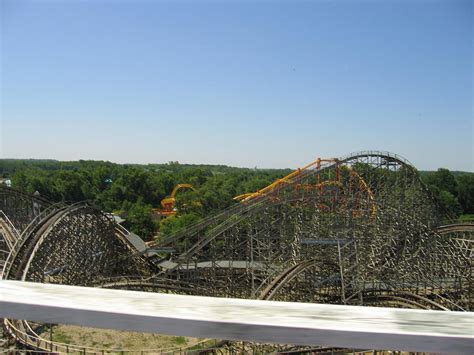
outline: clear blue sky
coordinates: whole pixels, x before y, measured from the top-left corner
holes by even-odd
[[[143,163],[152,162],[213,163],[252,167],[298,167],[317,158],[339,156],[355,151],[371,149],[392,151],[405,157],[421,169],[447,168],[473,171],[473,1],[252,1],[39,1],[1,0],[1,133],[0,158],[51,158],[63,160],[92,159]]]

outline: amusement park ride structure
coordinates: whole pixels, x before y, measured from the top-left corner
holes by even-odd
[[[174,188],[170,196],[166,198],[165,198],[161,201],[162,209],[155,209],[156,212],[160,215],[165,216],[169,216],[174,215],[177,213],[176,204],[176,198],[177,192],[181,189],[189,189],[194,190],[194,187],[190,184],[179,184],[174,187]]]
[[[149,247],[163,251],[150,258],[136,250],[130,240],[128,232],[105,213],[86,203],[70,205],[58,204],[6,187],[0,187],[0,252],[3,279],[83,286],[224,297],[347,305],[377,306],[460,311],[473,311],[474,224],[442,226],[445,216],[421,180],[418,172],[408,161],[392,153],[367,151],[352,154],[338,159],[319,159],[256,192],[235,197],[240,202],[155,242]],[[30,348],[43,349],[51,344],[40,338],[30,322],[6,320],[4,324],[7,331],[17,342]],[[176,193],[181,188],[193,188],[178,185],[163,206],[169,215],[175,214]],[[250,350],[265,352],[271,349],[255,343]],[[303,349],[281,345],[270,348],[277,350]]]
[[[317,181],[313,183],[301,184],[295,184],[294,189],[311,190],[319,190],[319,193],[326,196],[333,194],[332,199],[339,199],[352,194],[353,184],[359,185],[358,188],[366,193],[370,201],[374,202],[372,206],[372,214],[375,218],[376,212],[375,198],[370,188],[361,176],[353,169],[349,166],[342,166],[336,165],[334,173],[334,176],[326,176],[326,180],[321,181],[321,176],[317,175]],[[317,169],[321,169],[321,163],[337,163],[338,159],[334,158],[330,159],[324,159],[320,158],[307,165],[302,168],[299,168],[295,171],[265,187],[255,192],[241,194],[232,199],[245,203],[255,198],[270,192],[282,185],[287,184],[292,184],[294,179],[301,175],[304,172],[314,167]],[[342,180],[341,170],[346,173],[348,172],[350,177],[349,191],[343,191],[344,186]],[[323,209],[329,207],[321,203],[319,207]]]
[[[234,196],[234,200],[239,201],[245,202],[262,195],[268,192],[272,191],[280,185],[285,184],[291,183],[293,179],[299,176],[304,172],[310,169],[315,167],[317,169],[321,168],[321,163],[328,162],[337,162],[337,159],[324,159],[318,158],[318,159],[308,164],[302,168],[299,168],[293,172],[282,178],[277,180],[271,184],[255,192],[242,194],[235,197]]]

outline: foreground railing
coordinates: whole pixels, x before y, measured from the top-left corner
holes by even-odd
[[[196,337],[270,343],[309,345],[321,344],[344,347],[467,354],[471,354],[474,344],[472,329],[474,322],[474,312],[452,312],[298,303],[189,296],[115,290],[12,281],[0,281],[0,318],[28,319],[48,323],[74,324],[83,326]],[[47,345],[44,339],[33,339],[42,347]],[[26,334],[26,330],[16,329],[17,333]],[[60,351],[69,352],[65,345]]]

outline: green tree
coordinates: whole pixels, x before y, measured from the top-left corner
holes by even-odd
[[[194,213],[186,213],[188,214],[177,215],[171,216],[164,219],[160,222],[160,233],[162,237],[169,235],[178,231],[198,221],[202,218],[200,216]]]
[[[458,191],[457,186],[457,182],[455,177],[448,169],[440,168],[436,172],[427,174],[425,177],[425,180],[428,185],[436,186],[440,190],[449,191],[453,196],[457,196]]]
[[[465,213],[474,214],[474,173],[469,174],[463,174],[458,177],[458,198],[461,205]]]
[[[439,194],[439,198],[440,202],[444,208],[455,216],[459,216],[462,212],[463,210],[461,205],[456,197],[448,191],[442,190],[441,190]]]
[[[176,197],[176,202],[175,206],[179,214],[192,213],[199,216],[204,216],[204,211],[203,207],[204,203],[204,200],[201,194],[195,191],[189,190],[185,190],[178,193]]]
[[[132,204],[131,208],[129,209],[128,214],[127,221],[130,226],[131,231],[135,233],[140,236],[143,240],[147,241],[152,240],[155,232],[155,225],[152,219],[152,210],[151,206],[143,203],[142,199],[139,199],[136,203]]]

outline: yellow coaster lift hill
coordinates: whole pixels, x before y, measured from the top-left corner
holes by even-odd
[[[194,191],[194,187],[190,184],[179,184],[174,187],[174,188],[170,196],[171,197],[164,198],[161,202],[162,209],[158,211],[159,214],[163,216],[167,216],[174,215],[178,212],[175,206],[176,202],[176,196],[177,192],[181,189],[190,189]]]
[[[247,202],[257,197],[273,191],[277,187],[283,184],[289,184],[293,183],[293,179],[306,170],[313,168],[317,170],[321,169],[321,163],[336,163],[335,173],[336,175],[334,179],[325,181],[319,181],[319,175],[317,184],[296,184],[294,188],[308,190],[317,189],[322,191],[323,188],[327,186],[336,186],[343,189],[340,166],[337,164],[339,160],[334,158],[328,159],[324,159],[318,158],[318,159],[303,167],[304,168],[299,168],[290,174],[255,192],[242,194],[234,197],[234,201],[239,201],[243,203]],[[355,181],[358,186],[359,191],[363,191],[368,199],[370,212],[372,218],[375,218],[377,211],[374,195],[370,188],[363,178],[354,170],[348,166],[344,166],[349,170],[349,174],[351,178],[349,189],[353,189],[354,188],[353,184]],[[354,214],[358,214],[357,210]]]

